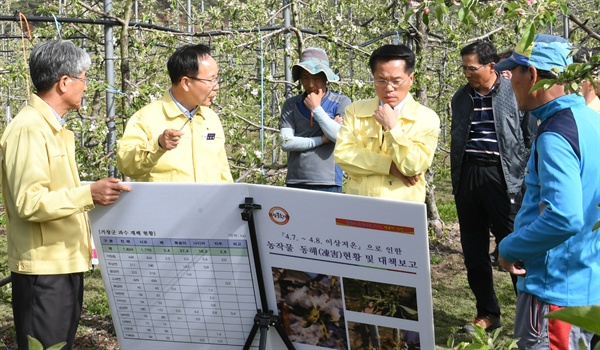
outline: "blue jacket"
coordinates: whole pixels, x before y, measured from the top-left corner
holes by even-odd
[[[508,261],[522,261],[527,274],[519,279],[517,287],[519,291],[534,295],[545,302],[560,306],[582,306],[600,303],[600,230],[592,231],[593,225],[600,220],[600,169],[600,115],[586,106],[582,97],[573,94],[560,97],[533,110],[532,114],[541,121],[528,164],[528,172],[525,178],[527,189],[521,208],[515,220],[514,231],[499,244],[500,254]]]

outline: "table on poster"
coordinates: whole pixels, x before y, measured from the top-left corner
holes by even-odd
[[[100,240],[113,296],[121,323],[124,338],[226,345],[243,345],[252,325],[256,310],[256,305],[246,240],[212,239],[168,239],[151,237],[152,232],[112,232],[108,230],[100,233]]]

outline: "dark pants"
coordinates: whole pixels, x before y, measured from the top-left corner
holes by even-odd
[[[67,343],[63,350],[72,349],[82,309],[83,297],[83,273],[51,275],[25,275],[12,272],[12,291],[13,313],[18,346],[19,350],[29,350],[27,335],[39,340],[45,349],[62,342]]]
[[[287,187],[294,188],[322,191],[327,192],[342,193],[342,186],[322,185],[317,185],[295,184],[286,184]]]
[[[508,195],[500,164],[488,164],[465,161],[462,166],[459,186],[455,199],[460,228],[460,235],[469,285],[475,296],[477,313],[477,317],[493,315],[499,317],[501,313],[494,288],[492,266],[489,254],[490,230],[494,236],[497,244],[513,230],[515,216],[520,206],[522,196],[520,192],[512,196]],[[516,283],[516,277],[511,275],[514,287]]]

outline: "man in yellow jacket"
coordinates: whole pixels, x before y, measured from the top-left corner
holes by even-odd
[[[423,174],[432,163],[439,133],[440,123],[437,113],[415,101],[409,92],[414,80],[415,55],[406,45],[384,45],[373,52],[369,60],[370,68],[374,78],[374,82],[377,98],[353,102],[346,110],[346,116],[338,135],[334,153],[335,161],[348,175],[346,193],[406,201],[425,202],[426,184]]]
[[[87,88],[86,72],[92,62],[89,55],[69,41],[55,40],[38,44],[32,50],[29,63],[31,78],[37,92],[6,128],[0,141],[1,179],[7,222],[8,267],[11,271],[13,311],[18,349],[28,349],[28,335],[40,341],[44,349],[61,342],[66,342],[65,350],[72,348],[82,309],[83,295],[83,273],[91,269],[91,248],[90,233],[85,213],[97,204],[110,205],[118,199],[121,191],[130,191],[129,187],[119,183],[119,179],[109,178],[81,187],[76,166],[74,135],[65,125],[64,115],[70,110],[80,108],[82,98]]]
[[[585,98],[587,106],[600,113],[600,99],[597,94],[600,94],[600,80],[597,80],[600,76],[597,68],[590,73],[595,81],[595,86],[588,79],[581,81],[579,93]],[[588,63],[591,57],[596,55],[600,53],[600,48],[596,47],[591,49],[584,47],[580,47],[579,49],[573,57],[573,61],[576,63]]]
[[[124,174],[138,181],[153,182],[233,182],[226,154],[224,133],[220,119],[209,107],[216,96],[219,87],[217,62],[210,56],[210,49],[205,45],[200,44],[196,45],[188,44],[177,49],[169,59],[167,66],[172,85],[170,90],[159,100],[150,103],[134,114],[128,122],[123,136],[117,146],[117,167]]]

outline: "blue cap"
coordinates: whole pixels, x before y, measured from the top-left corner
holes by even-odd
[[[536,34],[531,44],[525,48],[525,38],[521,39],[510,57],[498,63],[493,67],[498,71],[510,70],[518,65],[527,66],[533,66],[539,70],[550,71],[554,68],[561,72],[569,65],[574,62],[570,56],[571,46],[569,41],[561,37],[544,34]]]

